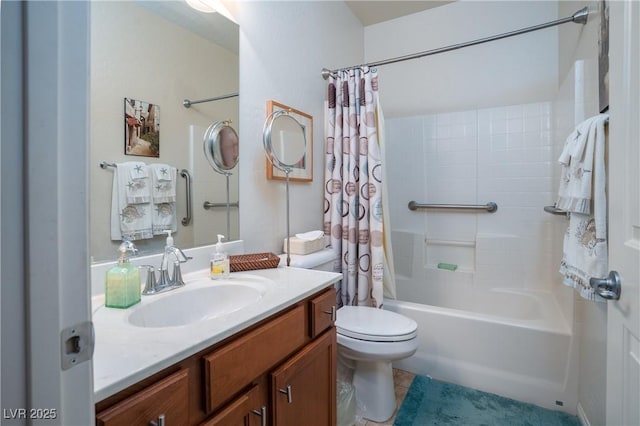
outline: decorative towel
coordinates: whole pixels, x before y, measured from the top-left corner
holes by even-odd
[[[607,221],[605,155],[605,124],[608,120],[608,115],[602,114],[584,121],[577,129],[587,129],[587,133],[575,138],[576,144],[571,152],[568,164],[563,172],[571,173],[568,179],[574,181],[579,185],[565,185],[565,190],[571,188],[582,192],[564,192],[580,195],[580,201],[574,197],[569,208],[587,210],[587,214],[570,210],[569,226],[564,238],[563,255],[560,269],[564,284],[576,288],[585,299],[604,302],[606,300],[597,295],[589,283],[590,278],[605,278],[608,272],[607,235]],[[583,136],[587,138],[584,147],[580,149],[578,139]],[[567,160],[564,152],[559,161]],[[563,182],[567,180],[567,175],[563,175]],[[589,126],[581,126],[588,122]],[[583,182],[586,177],[589,182]],[[584,192],[588,186],[589,192]]]
[[[142,162],[127,162],[120,165],[122,174],[129,177],[126,187],[126,199],[129,204],[149,203],[151,200],[151,196],[149,174],[148,168],[146,164]]]
[[[174,203],[176,200],[176,192],[177,170],[176,168],[165,164],[158,164],[160,163],[150,165],[152,178],[153,192],[153,203]]]
[[[152,206],[152,214],[153,234],[158,235],[163,234],[164,231],[169,230],[177,233],[176,207],[176,203],[154,203]]]
[[[127,163],[118,163],[114,169],[112,193],[111,220],[111,240],[137,240],[151,238],[153,237],[152,226],[151,203],[137,203],[131,204],[127,202],[127,191],[131,176],[130,171],[131,164]]]
[[[152,201],[153,199],[152,213],[153,233],[157,236],[167,230],[177,231],[176,208],[176,190],[177,168],[164,164],[158,163],[150,165],[152,178],[153,192]]]
[[[556,207],[565,211],[587,214],[591,213],[590,208],[592,195],[593,165],[594,148],[596,143],[604,144],[604,134],[597,133],[597,123],[608,118],[604,113],[590,118],[579,124],[566,140],[564,149],[558,160],[562,166],[560,185]],[[601,139],[596,141],[597,137]]]

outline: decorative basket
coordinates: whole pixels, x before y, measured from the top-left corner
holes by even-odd
[[[231,272],[244,271],[263,269],[276,268],[280,261],[280,257],[273,253],[254,253],[256,254],[233,255],[229,255],[230,267]]]

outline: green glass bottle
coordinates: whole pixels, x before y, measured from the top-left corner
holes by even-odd
[[[107,307],[124,309],[139,303],[141,299],[141,281],[139,269],[130,263],[127,252],[138,253],[134,244],[128,241],[124,241],[119,247],[120,255],[117,265],[108,270],[106,274],[105,287],[105,306]]]

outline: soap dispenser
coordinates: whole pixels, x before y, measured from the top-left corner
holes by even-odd
[[[117,265],[108,270],[106,274],[105,289],[105,306],[113,308],[118,308],[125,309],[141,301],[141,281],[139,269],[130,263],[126,252],[138,253],[134,244],[128,241],[124,241],[119,247],[120,255]]]
[[[229,258],[226,253],[223,252],[222,247],[222,240],[224,236],[220,234],[217,234],[218,240],[215,252],[212,256],[210,264],[210,275],[211,279],[229,278],[230,269]]]

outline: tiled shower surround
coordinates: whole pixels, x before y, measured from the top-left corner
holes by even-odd
[[[556,163],[553,150],[551,101],[528,104],[400,118],[386,119],[387,169],[393,247],[397,281],[398,299],[439,306],[448,306],[454,296],[459,304],[461,294],[473,297],[471,289],[503,287],[522,289],[550,290],[557,275],[558,259],[552,257],[554,245],[561,244],[561,237],[553,236],[554,220],[563,220],[543,212],[543,207],[555,203],[553,176]],[[474,204],[498,203],[498,211],[494,213],[474,213],[451,210],[426,210],[410,211],[406,205],[412,200],[419,203]],[[458,265],[455,272],[437,268],[438,262]],[[452,286],[460,291],[450,292]]]

